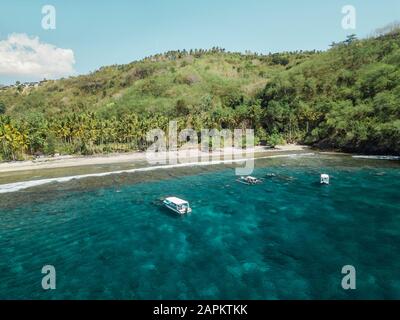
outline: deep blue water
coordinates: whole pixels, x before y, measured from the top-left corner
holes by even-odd
[[[39,190],[33,189],[2,196],[0,208],[0,299],[340,299],[400,299],[400,168],[398,163],[385,161],[367,161],[337,158],[258,160],[254,176],[263,177],[270,173],[276,173],[276,178],[267,178],[262,185],[248,186],[236,183],[233,169],[224,167],[198,169],[194,175],[171,170],[168,179],[157,177],[157,172],[147,173],[151,179],[116,185],[115,181],[99,186],[81,188],[76,182],[68,187],[56,184]],[[179,196],[190,201],[194,212],[190,216],[178,217],[159,205],[159,199],[171,195]],[[49,264],[55,266],[57,273],[57,290],[45,291],[41,288],[41,267]],[[357,271],[357,291],[345,291],[341,287],[343,265],[353,265]],[[332,175],[331,186],[319,186],[319,175],[322,171]],[[95,185],[104,177],[90,181]]]

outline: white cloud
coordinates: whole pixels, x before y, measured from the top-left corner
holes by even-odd
[[[45,78],[50,79],[71,75],[75,73],[74,67],[75,61],[73,49],[62,49],[50,44],[40,42],[39,37],[30,37],[25,34],[10,34],[6,40],[0,40],[0,75],[13,76],[17,76],[41,79]]]

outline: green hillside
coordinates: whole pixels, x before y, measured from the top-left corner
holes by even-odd
[[[95,111],[104,115],[121,116],[126,113],[151,113],[155,112],[173,116],[179,115],[178,105],[182,105],[190,111],[209,111],[209,107],[227,107],[237,105],[256,96],[265,86],[268,80],[285,69],[308,59],[313,53],[286,54],[270,56],[244,55],[237,53],[226,53],[221,49],[216,48],[208,51],[201,50],[169,52],[126,65],[119,65],[104,67],[92,74],[54,81],[48,81],[37,88],[20,85],[0,92],[0,99],[7,107],[7,114],[17,117],[24,117],[31,112],[39,112],[49,116],[58,116],[73,112]]]
[[[264,124],[268,132],[284,132],[291,139],[324,148],[328,147],[347,151],[377,154],[400,154],[400,34],[398,30],[377,38],[358,41],[350,37],[343,43],[334,45],[332,49],[278,75],[269,82],[263,92],[262,106],[265,111]]]
[[[265,55],[230,53],[218,48],[207,50],[175,51],[150,57],[130,64],[105,67],[89,75],[44,82],[37,86],[18,85],[0,89],[0,144],[0,153],[3,159],[21,159],[32,154],[41,153],[86,154],[143,149],[147,146],[145,138],[147,130],[158,127],[166,130],[168,120],[178,120],[180,128],[192,127],[197,130],[204,128],[255,128],[258,141],[265,140],[272,145],[285,141],[305,143],[323,148],[333,148],[347,151],[371,153],[400,154],[400,108],[397,103],[400,97],[400,32],[396,30],[379,37],[361,40],[351,37],[326,52],[296,52]]]

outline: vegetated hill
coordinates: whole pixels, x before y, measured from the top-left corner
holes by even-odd
[[[262,105],[265,111],[263,124],[269,132],[283,132],[292,139],[321,147],[336,148],[347,151],[383,154],[400,154],[400,28],[380,36],[360,41],[351,36],[345,42],[333,45],[332,49],[288,70],[281,72],[268,83],[263,93]]]
[[[150,57],[130,64],[105,67],[91,74],[54,81],[47,81],[37,87],[20,85],[0,91],[0,99],[7,107],[7,113],[14,117],[23,117],[32,112],[39,112],[49,116],[55,116],[66,113],[91,111],[101,113],[105,116],[121,116],[127,113],[160,113],[170,116],[178,116],[182,113],[208,111],[214,107],[233,107],[254,98],[265,86],[268,80],[281,71],[309,58],[315,52],[308,52],[292,54],[279,54],[263,56],[253,54],[227,53],[222,49],[216,48],[210,50],[175,51]]]
[[[127,65],[105,67],[89,75],[45,82],[37,87],[18,86],[0,89],[0,113],[5,111],[6,115],[0,118],[0,153],[4,159],[17,158],[38,152],[49,153],[90,153],[142,149],[146,147],[146,131],[156,127],[166,129],[168,120],[177,119],[180,128],[191,127],[197,130],[204,128],[238,128],[250,127],[256,130],[257,141],[266,140],[271,146],[283,141],[296,142],[348,151],[371,153],[400,154],[400,108],[398,104],[400,96],[400,29],[393,29],[386,33],[360,41],[352,36],[342,43],[334,44],[327,52],[298,52],[265,55],[230,53],[218,48],[210,50],[175,51],[150,57]]]

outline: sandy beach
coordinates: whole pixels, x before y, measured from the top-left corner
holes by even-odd
[[[37,170],[43,169],[64,168],[92,165],[99,165],[125,163],[141,161],[147,161],[147,154],[144,152],[131,152],[131,153],[90,156],[70,156],[46,157],[28,161],[20,161],[0,163],[0,173]],[[243,157],[250,156],[253,154],[265,153],[288,152],[309,150],[309,147],[300,145],[291,145],[278,146],[273,149],[266,147],[259,146],[246,151],[241,149],[229,149],[230,154],[235,156],[242,155]],[[199,152],[199,157],[206,157],[210,156],[215,157],[219,157],[228,151],[226,148],[209,154]],[[181,160],[190,160],[192,157],[188,151],[189,150],[181,150],[175,155]],[[162,156],[165,154],[161,153],[156,156]]]

